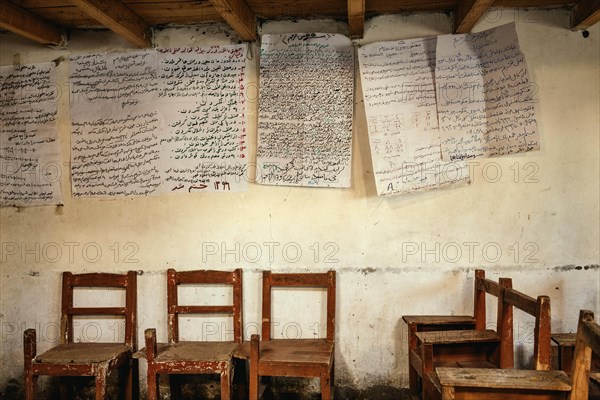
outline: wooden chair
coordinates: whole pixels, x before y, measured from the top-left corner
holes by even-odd
[[[105,399],[107,376],[113,369],[120,369],[120,396],[127,399],[138,398],[137,367],[130,357],[136,348],[137,334],[136,320],[137,310],[137,273],[131,270],[125,275],[102,273],[73,274],[69,272],[63,272],[62,279],[61,333],[61,344],[36,357],[36,331],[28,328],[24,333],[24,360],[25,398],[29,400],[34,399],[36,382],[39,375],[63,376],[95,376],[95,400]],[[75,342],[73,332],[73,316],[117,316],[125,318],[125,338],[124,343]],[[73,292],[76,287],[120,288],[125,290],[126,302],[125,307],[74,307]],[[64,399],[67,395],[65,382],[61,380],[61,395]]]
[[[588,400],[589,378],[592,351],[600,354],[600,326],[595,322],[591,311],[581,310],[577,332],[576,347],[571,378],[563,371],[535,370],[458,369],[454,368],[440,368],[436,370],[441,386],[441,400],[490,400],[494,399],[515,400]]]
[[[512,287],[512,279],[500,278],[498,283],[487,279],[480,279],[477,285],[478,296],[492,295],[498,298],[497,325],[497,331],[485,329],[485,325],[477,325],[479,329],[467,330],[429,331],[416,333],[417,341],[416,347],[409,350],[409,362],[421,385],[413,398],[421,398],[425,399],[435,396],[436,389],[431,376],[436,367],[445,366],[470,366],[478,368],[488,367],[507,368],[513,367],[512,338],[503,338],[507,333],[501,330],[501,326],[506,326],[505,320],[512,320],[512,308],[503,302],[503,289]]]
[[[405,315],[402,317],[408,328],[408,353],[417,349],[417,332],[434,331],[459,330],[484,330],[486,326],[486,295],[484,282],[485,278],[485,270],[475,269],[474,290],[474,310],[472,316],[466,315]],[[419,375],[409,361],[409,388],[410,392],[413,397],[418,397],[422,390],[421,383]]]
[[[333,380],[335,318],[336,272],[299,274],[273,273],[266,271],[263,274],[262,331],[262,341],[259,342],[259,335],[252,335],[250,351],[250,400],[257,400],[259,396],[259,381],[261,376],[320,377],[321,398],[325,400],[331,400],[331,387]],[[327,288],[327,333],[325,339],[271,339],[271,293],[273,287],[314,287]]]
[[[243,340],[242,323],[242,269],[237,269],[232,272],[212,271],[195,271],[177,272],[171,268],[167,271],[168,335],[168,344],[156,344],[156,329],[145,329],[146,348],[138,353],[145,354],[148,365],[148,400],[157,400],[159,395],[158,378],[159,374],[170,374],[172,397],[179,395],[180,383],[176,376],[182,374],[220,374],[221,399],[230,400],[232,393],[232,355]],[[179,322],[178,318],[180,314],[209,314],[211,313],[225,313],[233,315],[233,341],[179,341]],[[178,286],[187,284],[200,284],[231,285],[233,289],[232,305],[183,306],[178,304]]]

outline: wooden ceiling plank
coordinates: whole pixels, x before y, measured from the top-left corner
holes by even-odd
[[[27,10],[22,8],[15,4],[9,1],[4,1],[0,3],[0,28],[2,28],[42,44],[46,44],[63,46],[66,42],[66,34],[46,20]]]
[[[600,0],[582,0],[576,3],[571,12],[572,30],[581,30],[586,29],[600,21]]]
[[[216,10],[244,41],[253,41],[257,39],[257,29],[256,16],[254,12],[246,2],[245,0],[209,0]]]
[[[72,0],[70,1],[86,14],[117,34],[121,36],[136,46],[142,48],[151,46],[151,37],[150,26],[138,15],[119,0]]]
[[[458,5],[455,11],[455,19],[454,23],[455,29],[455,33],[469,33],[474,26],[495,1],[496,0],[461,0]]]
[[[350,37],[353,39],[360,39],[363,37],[364,33],[365,7],[365,0],[348,0],[348,18]]]

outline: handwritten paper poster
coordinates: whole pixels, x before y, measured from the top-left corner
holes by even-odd
[[[0,68],[0,206],[29,206],[62,204],[62,196],[60,185],[62,166],[56,125],[57,103],[57,95],[55,71],[53,63],[43,63],[28,65],[4,66]]]
[[[247,191],[246,166],[247,145],[245,121],[246,45],[234,45],[203,48],[171,49],[159,49],[159,110],[166,127],[161,140],[161,162],[165,173],[163,185],[165,191]]]
[[[147,195],[178,191],[240,191],[246,189],[245,88],[246,45],[236,45],[205,48],[165,49],[114,54],[97,54],[74,57],[71,61],[72,127],[72,173],[73,195],[79,197],[128,196]]]
[[[159,166],[160,123],[156,106],[158,81],[156,77],[157,59],[155,51],[140,51],[128,53],[83,55],[71,58],[71,117],[72,121],[71,150],[72,193],[74,197],[93,197],[147,195],[156,192],[162,182]]]
[[[468,169],[463,162],[441,162],[440,143],[436,104],[436,95],[433,76],[435,60],[435,38],[375,43],[364,46],[358,50],[363,94],[365,106],[373,165],[378,195],[383,196],[434,188],[468,180]]]
[[[442,156],[444,160],[462,160],[480,157],[489,157],[524,152],[539,149],[539,138],[534,107],[534,86],[529,80],[525,59],[519,48],[518,40],[514,24],[508,24],[492,29],[477,33],[458,35],[446,35],[438,37],[436,71],[438,109],[442,143]]]
[[[262,184],[322,187],[349,187],[351,182],[352,121],[353,101],[353,51],[350,39],[341,35],[311,33],[302,34],[263,35],[261,44],[257,165],[257,181]]]

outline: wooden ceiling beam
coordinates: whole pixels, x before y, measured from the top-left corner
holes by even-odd
[[[151,46],[151,33],[150,26],[138,15],[119,0],[71,0],[71,3],[78,7],[80,10],[106,27],[136,46],[142,48]]]
[[[480,19],[483,15],[496,0],[461,0],[456,9],[454,15],[455,16],[454,21],[455,33],[459,34],[464,33],[469,33],[474,26]]]
[[[246,2],[245,0],[209,0],[218,12],[238,35],[245,41],[253,41],[257,39],[257,29],[256,16],[254,12]]]
[[[348,0],[348,20],[350,36],[353,39],[361,39],[364,34],[365,8],[365,0]]]
[[[600,21],[600,0],[580,0],[573,8],[571,12],[571,25],[573,30],[581,30],[586,29],[591,26]]]
[[[66,45],[66,34],[49,22],[28,10],[24,9],[9,1],[2,1],[0,4],[0,28],[2,28],[42,44],[56,45],[61,46]]]

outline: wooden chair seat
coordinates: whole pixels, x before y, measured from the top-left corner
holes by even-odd
[[[261,351],[260,359],[262,364],[268,364],[287,363],[292,362],[297,365],[305,366],[322,366],[327,367],[331,365],[334,345],[326,341],[326,339],[285,339],[281,340],[274,340],[262,342],[260,347]]]
[[[105,362],[113,364],[121,358],[130,356],[131,352],[131,347],[120,343],[85,343],[79,342],[77,343],[69,343],[55,347],[36,357],[34,361],[37,363],[70,364],[80,364],[101,363]]]
[[[472,343],[495,342],[500,342],[501,338],[497,332],[492,330],[454,330],[450,331],[439,331],[421,332],[416,334],[419,343],[431,345],[440,344],[455,344]]]
[[[475,323],[475,319],[473,316],[465,315],[454,315],[450,316],[446,315],[405,315],[402,317],[406,324],[430,325],[434,326],[445,325],[465,325],[472,326],[474,329]]]
[[[451,368],[437,368],[436,371],[438,379],[442,386],[452,386],[456,388],[464,387],[475,388],[487,388],[494,387],[500,389],[528,389],[567,392],[571,390],[571,383],[568,375],[562,371],[513,370],[503,369],[495,369],[463,368],[459,369]]]
[[[187,341],[169,344],[163,343],[157,344],[157,353],[154,359],[156,363],[178,361],[186,361],[191,362],[199,360],[210,362],[229,361],[232,357],[238,346],[236,342],[204,342]],[[139,352],[145,351],[145,348]]]

